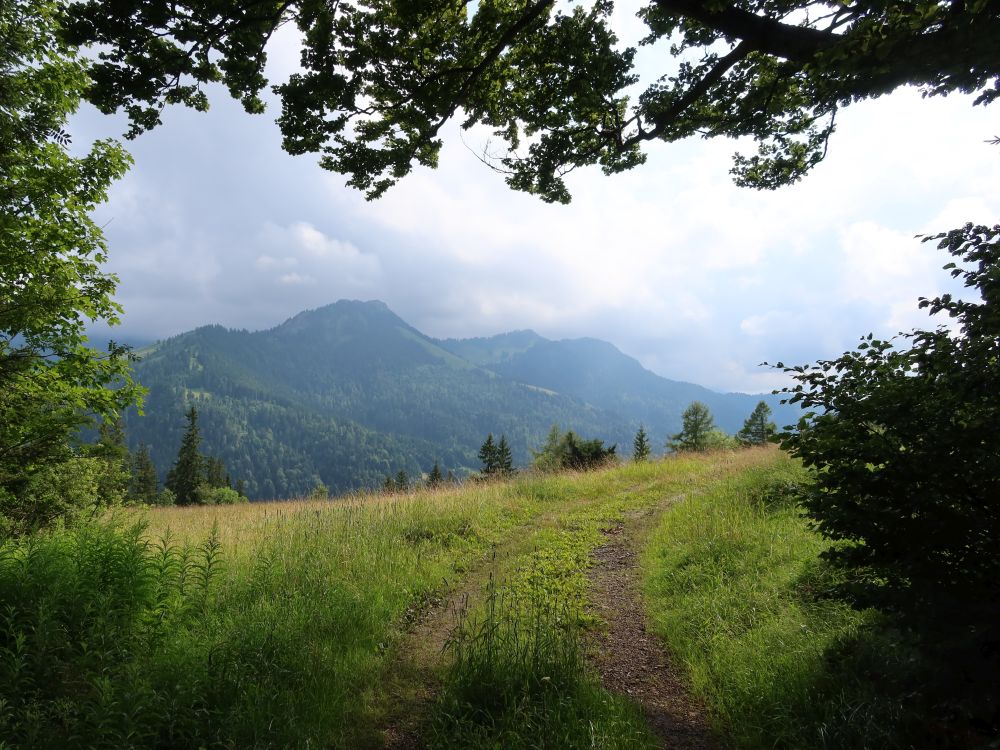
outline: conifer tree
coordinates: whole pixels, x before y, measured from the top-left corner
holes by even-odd
[[[768,442],[776,432],[776,426],[773,422],[769,421],[772,413],[771,409],[766,402],[762,400],[757,405],[751,414],[746,420],[743,427],[736,436],[740,441],[748,445],[762,445]]]
[[[703,451],[710,447],[712,440],[712,434],[715,429],[714,420],[707,406],[699,401],[694,401],[684,412],[682,416],[682,431],[672,436],[668,442],[668,448],[677,451]]]
[[[508,444],[504,435],[502,435],[496,450],[496,472],[503,477],[514,473],[512,454]]]
[[[647,435],[642,424],[635,436],[633,444],[633,461],[640,462],[647,460],[650,454],[650,447]]]
[[[481,471],[484,476],[491,476],[496,473],[498,462],[497,447],[494,441],[492,433],[489,433],[487,438],[479,450],[478,457],[483,464],[483,467]]]
[[[145,443],[141,443],[138,448],[133,458],[129,490],[129,499],[133,502],[151,504],[156,501],[158,490],[158,476],[150,455],[149,448]]]
[[[457,483],[457,479],[453,471],[449,469],[447,474],[446,481],[450,484]]]
[[[443,482],[443,476],[438,462],[436,460],[428,478],[428,484],[432,487],[436,487]]]
[[[97,500],[110,505],[122,502],[127,497],[131,468],[131,457],[127,447],[123,422],[121,417],[104,419],[98,427],[98,441],[87,448],[86,454],[103,462],[103,468],[99,475],[97,483]]]
[[[405,470],[400,470],[395,477],[395,486],[398,491],[405,491],[409,489],[409,476]]]
[[[216,457],[208,457],[204,459],[205,471],[205,483],[212,488],[230,487],[223,461]]]
[[[197,411],[193,405],[186,414],[188,426],[182,439],[177,458],[167,477],[165,486],[175,494],[177,505],[185,505],[197,502],[197,491],[204,479],[204,459],[200,452],[200,433],[197,423]]]

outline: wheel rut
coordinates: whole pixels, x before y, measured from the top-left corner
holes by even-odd
[[[648,630],[639,584],[640,579],[635,540],[639,529],[648,523],[653,510],[639,516],[633,515],[609,528],[602,529],[607,541],[592,551],[590,571],[592,612],[607,625],[591,635],[590,658],[607,690],[629,697],[643,709],[648,724],[660,747],[671,750],[718,750],[720,746],[711,733],[704,707],[693,698],[657,636]]]

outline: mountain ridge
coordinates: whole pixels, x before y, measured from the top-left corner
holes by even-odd
[[[487,433],[506,434],[517,463],[524,465],[553,424],[620,445],[624,454],[640,421],[658,447],[680,426],[680,414],[695,394],[711,406],[724,430],[735,432],[761,396],[716,393],[700,386],[663,379],[607,342],[592,338],[551,341],[528,329],[472,339],[435,339],[420,332],[380,301],[342,300],[297,314],[271,328],[254,331],[206,325],[148,346],[134,369],[138,381],[150,388],[144,416],[126,415],[130,442],[148,444],[161,477],[172,462],[183,427],[183,411],[193,404],[201,414],[205,454],[222,457],[234,478],[244,478],[252,498],[282,497],[306,493],[319,484],[341,491],[377,485],[385,475],[403,470],[416,477],[436,463],[461,475],[478,469],[477,450]]]

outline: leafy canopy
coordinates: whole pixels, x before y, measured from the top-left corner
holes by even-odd
[[[26,498],[34,475],[71,456],[70,439],[93,414],[113,422],[121,410],[138,399],[139,389],[130,382],[127,349],[112,344],[106,354],[89,349],[84,331],[90,320],[116,324],[121,308],[112,300],[117,278],[100,270],[106,256],[102,231],[90,218],[91,211],[105,199],[111,182],[124,174],[130,162],[126,153],[112,141],[98,141],[84,156],[71,157],[64,128],[88,84],[85,63],[59,38],[58,3],[45,0],[21,0],[0,4],[0,222],[0,495],[10,511],[18,498]],[[14,509],[24,525],[52,521],[48,513],[25,506]]]
[[[338,0],[253,0],[237,4],[215,0],[78,0],[69,4],[68,38],[77,44],[102,45],[88,97],[104,112],[127,111],[135,134],[159,124],[161,107],[175,102],[206,110],[204,84],[221,80],[249,112],[262,112],[267,42],[278,27],[293,22],[302,34],[301,70],[273,87],[282,100],[279,121],[289,153],[318,153],[323,167],[347,175],[349,183],[375,198],[417,165],[436,166],[442,126],[456,119],[464,129],[480,123],[493,131],[499,154],[486,156],[514,188],[537,194],[547,201],[569,201],[564,174],[582,165],[598,165],[609,175],[643,163],[642,145],[652,140],[675,141],[694,135],[754,138],[758,154],[734,157],[737,183],[769,189],[798,180],[824,157],[838,109],[912,83],[931,96],[957,91],[977,93],[976,104],[990,104],[1000,93],[1000,10],[992,0],[912,0],[901,4],[846,0],[650,0],[639,14],[649,32],[640,44],[664,47],[662,76],[635,96],[628,89],[639,81],[634,66],[635,48],[621,48],[610,27],[611,0],[558,9],[555,0]]]
[[[788,368],[798,383],[785,392],[813,414],[800,422],[799,431],[783,434],[783,445],[811,469],[815,480],[804,501],[811,516],[825,536],[850,543],[832,548],[829,557],[884,593],[909,612],[947,620],[957,628],[990,622],[973,640],[988,634],[1000,645],[1000,606],[996,586],[1000,576],[1000,425],[1000,227],[967,226],[931,238],[956,258],[945,267],[975,294],[968,302],[946,294],[919,303],[933,314],[946,313],[951,325],[902,334],[895,340],[879,340],[869,334],[853,352],[811,366]]]

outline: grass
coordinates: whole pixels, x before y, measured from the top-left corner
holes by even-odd
[[[644,557],[645,591],[655,629],[688,669],[693,689],[708,702],[716,727],[741,748],[868,748],[904,746],[905,711],[883,683],[908,671],[913,656],[897,632],[885,626],[875,611],[856,611],[831,594],[837,581],[816,557],[828,544],[811,530],[794,502],[794,484],[805,479],[802,469],[785,458],[774,465],[750,469],[696,494],[664,516],[649,540]]]
[[[565,747],[646,748],[651,742],[637,707],[604,691],[588,668],[582,634],[591,626],[586,571],[591,550],[603,541],[601,530],[626,514],[687,497],[665,516],[647,559],[656,625],[690,664],[694,684],[710,698],[721,725],[745,725],[745,746],[806,715],[808,729],[776,735],[785,746],[835,744],[838,711],[858,711],[852,693],[837,707],[814,712],[809,702],[818,695],[831,707],[836,691],[816,679],[828,649],[864,631],[866,618],[803,593],[824,585],[823,573],[802,562],[822,545],[805,531],[793,508],[766,493],[775,480],[795,481],[797,471],[774,451],[743,451],[624,466],[593,473],[519,477],[512,481],[393,495],[256,505],[155,509],[0,545],[0,747],[194,747],[217,748],[380,747],[393,707],[389,672],[400,660],[408,623],[433,599],[494,559],[493,577],[473,600],[450,644],[451,665],[441,677],[442,690],[422,724],[429,747],[506,748]],[[757,532],[759,516],[778,526]]]

